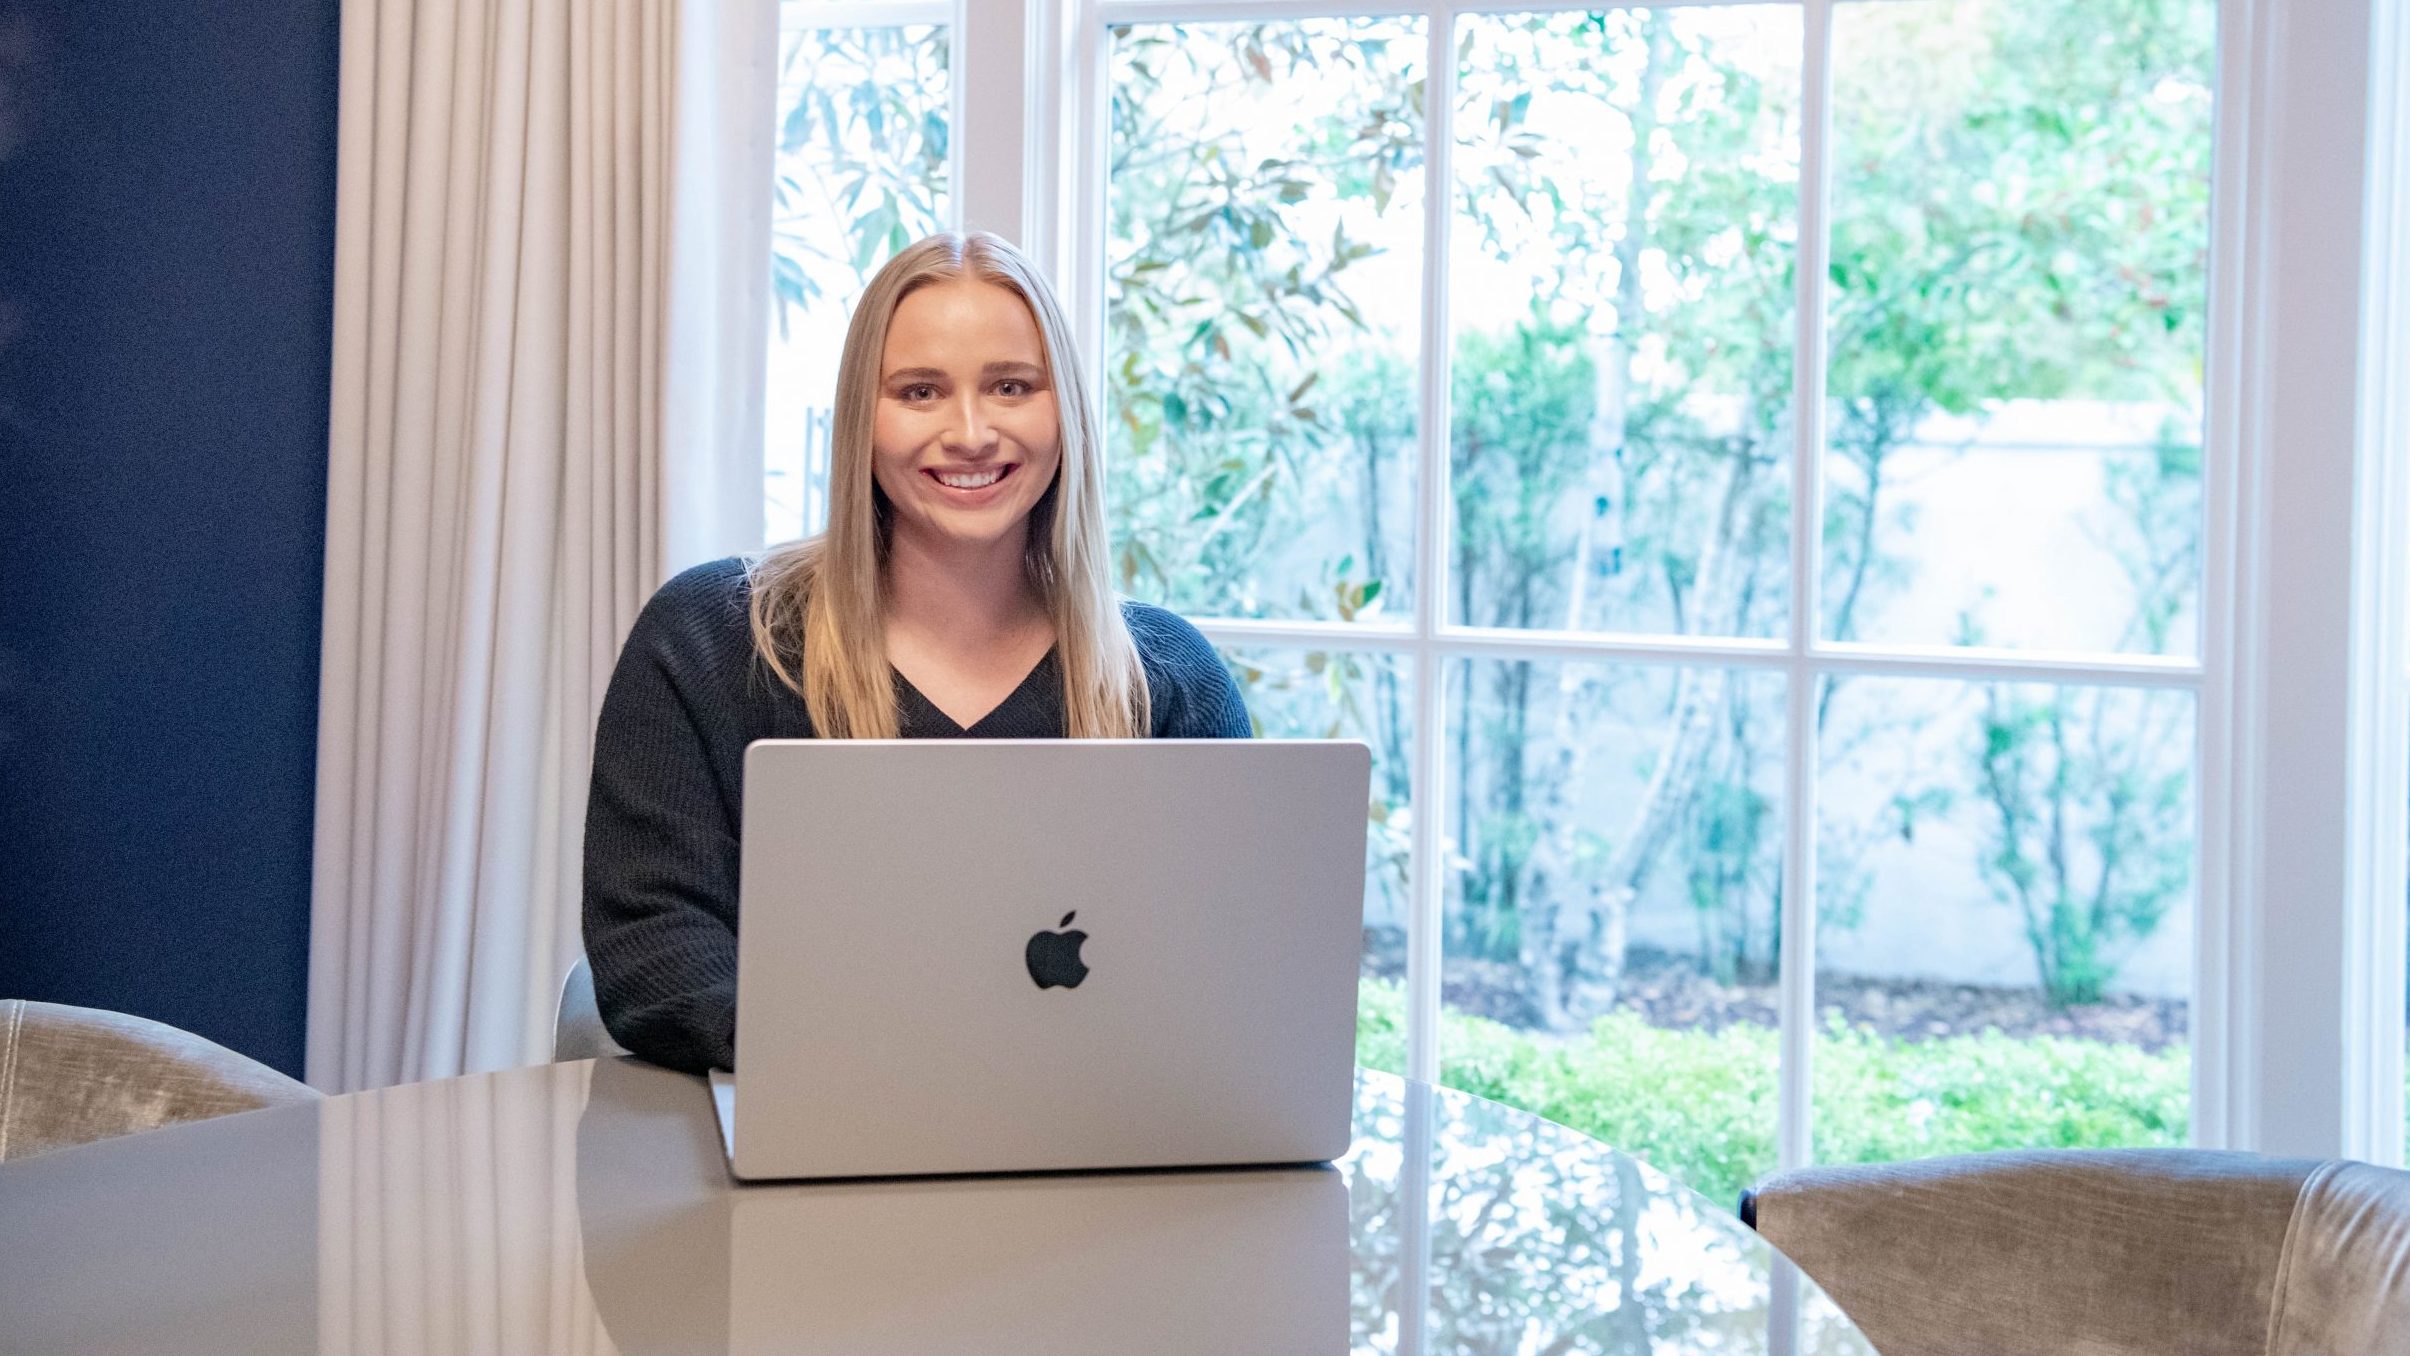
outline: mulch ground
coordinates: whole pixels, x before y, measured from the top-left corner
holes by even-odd
[[[2118,995],[2100,1003],[2056,1009],[2037,990],[1826,974],[1818,979],[1817,1007],[1821,1021],[1837,1015],[1850,1026],[1889,1037],[1922,1040],[1994,1030],[2013,1037],[2065,1036],[2139,1047],[2154,1052],[2185,1042],[2188,1010],[2183,1002]],[[1630,1010],[1660,1028],[1718,1030],[1741,1023],[1769,1028],[1778,1025],[1778,993],[1774,985],[1722,984],[1699,972],[1687,958],[1634,948],[1619,987],[1589,987],[1576,997],[1582,1023],[1609,1010]],[[1515,966],[1502,962],[1451,961],[1443,977],[1443,1003],[1449,1008],[1528,1028],[1535,1022]],[[1404,947],[1394,942],[1368,948],[1366,972],[1394,979],[1404,977]]]

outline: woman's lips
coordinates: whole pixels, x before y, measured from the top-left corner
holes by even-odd
[[[990,466],[973,469],[925,468],[923,473],[948,501],[965,506],[976,506],[996,497],[1018,467],[1018,463],[1004,463],[998,466]],[[991,475],[995,477],[983,484],[964,486],[948,484],[941,476],[964,478],[984,478]]]

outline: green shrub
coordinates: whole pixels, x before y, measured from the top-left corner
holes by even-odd
[[[2181,1047],[2158,1053],[2070,1037],[2011,1038],[1994,1031],[1920,1042],[1885,1037],[1836,1025],[1819,1034],[1815,1051],[1817,1159],[1826,1162],[1866,1162],[2014,1147],[2100,1147],[2178,1144],[2187,1132],[2189,1067]],[[1585,1035],[1553,1041],[1483,1018],[1443,1013],[1441,1083],[1531,1111],[1585,1132],[1678,1178],[1713,1199],[1725,1202],[1775,1166],[1777,1037],[1765,1027],[1737,1026],[1718,1032],[1663,1030],[1619,1011],[1600,1017]],[[1358,1059],[1367,1067],[1403,1072],[1404,1002],[1401,985],[1367,980],[1359,1009]]]

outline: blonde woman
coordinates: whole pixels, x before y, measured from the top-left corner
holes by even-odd
[[[936,235],[899,253],[874,277],[852,316],[838,373],[828,527],[823,536],[697,567],[668,582],[643,610],[615,667],[598,723],[585,842],[583,929],[604,1024],[631,1053],[676,1069],[732,1068],[743,750],[758,738],[1247,737],[1250,724],[1239,692],[1211,647],[1189,623],[1163,610],[1118,599],[1109,582],[1101,441],[1067,326],[1048,286],[1024,257],[994,235]],[[930,834],[979,806],[930,806]]]

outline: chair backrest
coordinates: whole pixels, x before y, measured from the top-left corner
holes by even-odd
[[[556,1011],[554,1061],[614,1056],[626,1053],[610,1036],[600,1016],[589,962],[582,954],[565,975]]]
[[[2296,1203],[2318,1162],[2203,1150],[2054,1151],[1979,1154],[1890,1164],[1818,1168],[1776,1175],[1755,1190],[1755,1227],[1829,1293],[1885,1356],[1985,1351],[2000,1356],[2258,1356],[2267,1351],[2271,1309]]]
[[[2266,1349],[2270,1356],[2327,1356],[2331,1353],[2410,1354],[2410,1173],[2345,1160],[2322,1165],[2302,1188],[2278,1275]]]
[[[319,1098],[317,1091],[243,1055],[163,1023],[115,1012],[21,1000],[0,1001],[0,1161],[23,1159],[39,1153],[177,1123]]]

